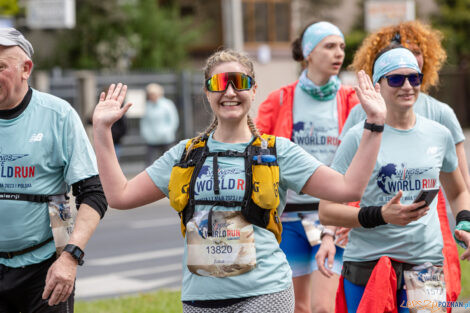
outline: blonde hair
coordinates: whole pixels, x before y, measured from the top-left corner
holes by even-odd
[[[162,97],[164,94],[164,90],[162,86],[158,84],[154,83],[153,83],[146,85],[146,91],[149,96],[150,94],[154,95],[158,98]]]
[[[205,67],[203,68],[204,74],[206,80],[211,77],[211,73],[214,67],[222,63],[231,62],[236,62],[242,65],[248,71],[248,75],[255,79],[254,66],[252,61],[246,54],[242,53],[229,49],[225,49],[214,53],[207,59]]]
[[[407,48],[414,44],[418,46],[422,53],[424,62],[422,70],[423,74],[423,82],[420,89],[425,92],[431,86],[436,86],[439,81],[439,77],[438,73],[445,61],[447,57],[446,53],[441,44],[443,36],[441,32],[433,29],[428,25],[419,21],[410,21],[391,26],[382,28],[367,37],[355,54],[353,62],[349,68],[355,71],[363,70],[368,74],[372,76],[373,64],[378,53],[389,45],[396,34],[400,35],[402,45]]]
[[[214,67],[220,64],[230,62],[236,62],[243,66],[247,71],[248,75],[255,79],[254,66],[252,61],[246,54],[235,51],[234,50],[226,49],[214,53],[207,59],[205,67],[203,68],[204,74],[206,80],[211,77],[211,73]],[[203,137],[211,135],[209,134],[216,129],[218,125],[218,120],[215,116],[212,123],[192,141],[191,145],[187,148],[186,158],[195,145],[201,141]],[[261,139],[260,134],[253,120],[250,115],[247,115],[247,124],[253,136]],[[207,90],[206,86],[203,88]]]

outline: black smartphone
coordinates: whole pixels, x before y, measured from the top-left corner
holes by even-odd
[[[414,203],[419,203],[417,202],[425,201],[425,205],[422,206],[412,211],[418,210],[426,206],[430,205],[433,200],[438,193],[439,192],[439,188],[431,188],[429,189],[422,189],[417,197],[414,201]]]

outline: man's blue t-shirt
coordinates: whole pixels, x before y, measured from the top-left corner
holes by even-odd
[[[78,115],[68,102],[51,95],[34,90],[30,102],[25,110],[17,117],[9,120],[0,119],[0,192],[45,195],[63,194],[69,191],[69,186],[76,182],[98,174],[95,155]],[[13,200],[0,200],[0,251],[8,252],[17,251],[33,246],[44,241],[52,236],[47,203],[41,203]],[[0,258],[0,263],[12,267],[17,267],[39,263],[51,257],[55,250],[54,242],[51,242],[33,251],[10,259]]]
[[[280,248],[273,233],[261,227],[253,226],[255,236],[256,258],[256,268],[242,275],[220,278],[200,276],[191,273],[187,267],[187,244],[185,239],[185,244],[182,292],[182,301],[224,299],[254,296],[282,291],[288,288],[292,283],[292,274],[284,254]],[[213,189],[213,162],[212,157],[208,157],[198,175],[195,185],[195,200],[207,199],[211,200],[238,201],[243,200],[245,181],[245,167],[243,158],[223,157],[218,157],[220,194],[216,195]],[[288,188],[299,192],[321,163],[298,146],[294,144],[288,139],[277,137],[276,143],[277,159],[280,171],[280,183],[279,187],[280,203],[278,209],[281,214],[285,204],[286,192]],[[185,140],[176,145],[157,160],[146,170],[152,180],[158,188],[168,196],[168,186],[172,168],[181,158],[187,141]],[[243,152],[249,143],[230,144],[216,141],[210,136],[207,143],[209,150],[215,152],[231,150]],[[213,206],[207,205],[196,205],[196,211],[210,210]],[[216,205],[213,210],[233,210],[235,209]]]
[[[410,130],[399,130],[386,125],[384,131],[376,164],[366,189],[361,199],[360,206],[381,206],[387,203],[400,190],[404,191],[400,203],[407,204],[412,203],[418,195],[421,189],[439,187],[439,172],[452,172],[457,168],[458,162],[454,143],[449,130],[440,124],[416,114],[416,123]],[[443,261],[442,249],[443,244],[437,209],[437,198],[435,198],[427,215],[405,226],[388,224],[369,229],[360,227],[352,229],[349,236],[349,241],[343,256],[345,261],[367,261],[376,260],[385,255],[400,261],[416,264],[427,262],[437,265],[442,265]],[[349,130],[339,147],[332,164],[332,168],[342,173],[346,172],[358,148],[363,130],[363,126],[359,124]]]

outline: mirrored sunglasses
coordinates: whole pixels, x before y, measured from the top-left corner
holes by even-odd
[[[223,92],[227,90],[229,83],[231,83],[234,88],[238,91],[248,90],[251,89],[255,82],[253,78],[245,74],[238,72],[228,72],[224,73],[214,74],[212,77],[206,80],[206,87],[208,91],[215,92]]]
[[[404,84],[407,78],[411,86],[415,87],[421,85],[421,84],[423,80],[423,74],[419,73],[414,73],[412,74],[405,75],[401,74],[397,74],[387,75],[383,77],[387,79],[387,84],[391,87],[402,87]]]

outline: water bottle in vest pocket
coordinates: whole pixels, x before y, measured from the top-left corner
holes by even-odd
[[[74,220],[76,215],[76,211],[71,209],[68,196],[64,195],[54,195],[49,197],[48,207],[51,227],[56,248],[56,252],[59,257],[63,249],[68,242],[73,231],[74,225]]]

